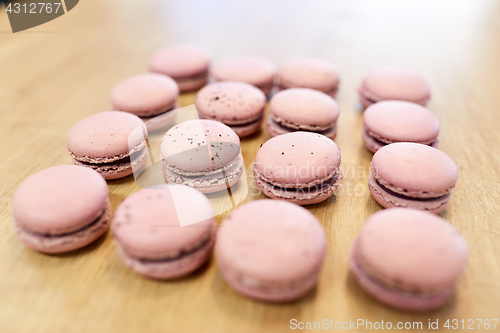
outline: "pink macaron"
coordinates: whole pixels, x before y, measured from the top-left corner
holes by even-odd
[[[266,128],[272,137],[296,131],[307,131],[319,133],[334,140],[337,133],[337,128],[336,124],[339,114],[339,108],[337,102],[331,97],[326,94],[319,91],[307,88],[291,88],[279,92],[273,96],[270,102],[270,114],[267,120]]]
[[[123,111],[131,113],[141,118],[146,124],[149,131],[156,131],[169,125],[174,121],[176,113],[175,109],[178,109],[177,99],[179,95],[179,89],[174,80],[167,76],[152,73],[133,76],[117,84],[112,91],[111,96],[112,109],[119,111]]]
[[[364,290],[379,301],[389,306],[406,311],[429,311],[442,306],[454,295],[455,287],[464,269],[467,259],[467,248],[464,238],[446,220],[429,213],[411,209],[395,208],[376,213],[369,218],[363,226],[352,246],[350,257],[350,267],[354,276]]]
[[[337,94],[340,79],[337,71],[331,63],[322,59],[314,57],[298,57],[286,61],[280,68],[277,75],[280,89],[297,88],[297,87],[308,88],[318,90],[333,97]]]
[[[404,101],[382,101],[368,107],[363,114],[363,119],[362,138],[365,146],[374,153],[379,149],[385,145],[397,142],[413,142],[431,146],[436,148],[438,143],[438,136],[440,129],[440,123],[436,116],[428,109],[418,104]]]
[[[203,119],[210,119],[222,122],[232,128],[239,137],[245,137],[257,132],[260,128],[266,104],[266,97],[262,91],[254,86],[243,82],[225,81],[223,82],[217,82],[207,85],[197,93],[195,103],[199,117]]]
[[[252,298],[265,301],[276,302],[292,301],[304,295],[316,285],[326,254],[327,245],[324,231],[320,223],[313,214],[301,207],[284,201],[266,200],[257,200],[246,204],[233,211],[224,221],[218,233],[218,238],[215,252],[219,267],[225,280],[237,291]]]
[[[136,272],[148,277],[158,279],[173,279],[189,274],[198,268],[209,259],[215,242],[216,230],[211,203],[202,193],[186,186],[180,185],[167,186],[167,189],[142,189],[125,199],[116,210],[112,225],[113,236],[120,255],[125,263]]]
[[[78,122],[70,131],[67,138],[67,149],[73,160],[74,164],[88,167],[95,170],[108,180],[125,177],[140,169],[145,164],[148,154],[146,142],[147,132],[143,121],[138,117],[130,113],[118,111],[108,111],[92,115]]]
[[[397,207],[412,208],[429,211],[436,214],[442,212],[449,203],[451,192],[457,182],[458,169],[454,162],[444,153],[427,145],[415,143],[395,143],[383,147],[374,154],[371,165],[371,172],[368,185],[371,192],[376,201],[386,208]]]
[[[161,150],[162,168],[165,179],[169,183],[183,184],[195,188],[204,193],[218,192],[236,184],[243,172],[243,159],[241,153],[239,137],[231,128],[217,121],[209,120],[191,120],[172,127],[165,135],[161,143]]]
[[[333,141],[322,135],[308,132],[294,132],[273,138],[264,143],[258,151],[253,168],[255,182],[261,191],[267,196],[273,199],[281,199],[301,205],[315,204],[325,200],[334,194],[343,175],[340,169],[341,158],[340,149]]]
[[[162,49],[154,54],[149,61],[149,67],[152,72],[163,74],[172,77],[178,84],[180,91],[184,92],[198,89],[205,85],[208,81],[208,72],[210,64],[210,54],[208,50],[201,46],[190,44],[177,44]]]
[[[111,209],[108,197],[108,188],[104,179],[96,172],[88,168],[72,165],[61,165],[42,170],[25,180],[15,191],[12,202],[14,219],[13,224],[19,239],[27,246],[38,251],[46,253],[63,253],[81,248],[93,242],[106,232],[110,223]]]
[[[225,58],[214,65],[211,69],[211,74],[216,81],[239,81],[251,84],[261,89],[266,96],[270,93],[273,87],[276,70],[275,66],[271,62],[264,58],[256,56],[243,55],[239,56],[234,56]]]
[[[417,74],[399,67],[388,66],[378,68],[370,72],[363,80],[358,90],[360,100],[363,106],[367,107],[375,103],[385,100],[401,100],[416,103],[425,106],[429,100],[431,96],[430,88],[427,82]]]

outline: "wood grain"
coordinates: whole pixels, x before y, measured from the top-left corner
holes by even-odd
[[[445,1],[307,1],[271,2],[263,0],[247,1],[165,1],[155,0],[136,2],[88,0],[80,2],[72,11],[53,21],[26,32],[11,34],[5,11],[0,12],[0,171],[0,328],[1,332],[289,332],[290,320],[342,322],[359,319],[388,322],[422,321],[427,328],[428,319],[439,320],[441,326],[448,319],[498,318],[500,311],[500,193],[499,189],[500,169],[500,42],[500,2],[495,0]],[[342,151],[342,167],[346,175],[336,197],[308,208],[324,225],[329,243],[329,251],[318,287],[303,299],[289,304],[275,305],[252,301],[237,294],[224,282],[213,260],[191,276],[172,282],[158,282],[139,277],[126,268],[119,258],[109,233],[90,247],[67,255],[53,256],[39,254],[24,247],[15,237],[11,225],[11,197],[16,187],[29,175],[53,165],[71,163],[65,148],[66,136],[72,126],[86,116],[109,109],[109,93],[114,84],[128,76],[146,71],[148,57],[165,44],[183,41],[199,43],[212,49],[214,61],[231,54],[248,53],[265,56],[278,65],[291,56],[314,55],[333,61],[341,72],[339,135],[336,141]],[[448,207],[441,215],[463,233],[470,248],[470,260],[455,299],[441,310],[424,314],[405,314],[382,306],[362,292],[348,272],[347,255],[351,243],[366,217],[381,209],[367,191],[367,171],[372,155],[363,147],[360,133],[361,113],[355,91],[364,74],[373,67],[385,64],[402,65],[420,73],[432,84],[433,96],[429,107],[441,121],[440,148],[459,165],[459,180]],[[132,177],[108,182],[113,210],[127,196],[138,189]],[[259,135],[241,142],[248,178],[257,149],[268,137],[263,130]],[[194,103],[194,92],[179,97],[182,107]],[[245,201],[263,198],[250,186]],[[218,223],[225,217],[224,213],[217,217]]]

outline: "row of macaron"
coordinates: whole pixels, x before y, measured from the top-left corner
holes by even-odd
[[[218,266],[227,283],[242,294],[255,299],[272,302],[285,302],[300,298],[316,286],[326,257],[328,244],[323,227],[316,217],[305,208],[282,200],[254,200],[237,208],[216,228],[211,202],[200,192],[186,185],[165,185],[160,188],[139,190],[125,199],[119,206],[112,217],[106,181],[96,172],[83,166],[61,165],[43,170],[26,179],[16,191],[13,198],[14,225],[18,238],[27,246],[43,253],[61,253],[81,248],[93,242],[104,234],[110,225],[117,250],[126,265],[137,273],[153,279],[168,280],[184,276],[200,268],[211,257],[214,246]],[[467,260],[467,249],[464,239],[447,221],[428,212],[405,208],[394,208],[378,212],[368,218],[353,242],[349,256],[349,266],[352,274],[366,292],[386,305],[406,311],[425,311],[441,307],[452,297]]]
[[[236,81],[248,83],[260,88],[267,96],[276,84],[281,89],[301,87],[321,91],[333,97],[337,94],[340,80],[339,74],[335,67],[328,61],[314,57],[298,57],[288,60],[278,69],[268,60],[259,56],[245,55],[232,56],[224,58],[211,67],[210,54],[208,50],[200,46],[189,44],[179,44],[166,47],[155,53],[148,62],[151,72],[158,73],[171,77],[176,81],[181,91],[187,91],[196,90],[204,86],[209,80],[209,74],[215,81]],[[365,107],[377,102],[390,99],[403,100],[425,105],[430,98],[430,89],[427,83],[418,75],[410,71],[394,67],[384,67],[373,71],[365,77],[359,89],[360,100]]]
[[[319,133],[299,130],[273,137],[262,145],[257,152],[253,166],[254,181],[266,196],[304,205],[322,202],[333,195],[342,178],[340,149],[333,140]],[[407,207],[430,211],[437,214],[445,209],[449,201],[458,176],[458,167],[446,154],[429,144],[413,142],[396,142],[388,144],[379,144],[372,159],[369,183],[369,189],[376,200],[384,207]],[[195,119],[175,125],[166,132],[161,142],[160,149],[163,175],[167,183],[184,184],[195,188],[204,193],[211,193],[223,190],[236,184],[243,173],[244,165],[238,135],[228,126],[220,122],[206,119]],[[97,171],[106,179],[114,179],[127,176],[135,172],[140,173],[148,158],[147,135],[143,121],[134,115],[119,111],[108,111],[89,116],[75,125],[68,135],[67,148],[72,157],[74,164],[88,167]],[[377,103],[366,110],[388,103],[392,107],[400,101]],[[393,130],[386,133],[397,133],[398,127]]]
[[[400,100],[385,100],[369,106],[363,114],[363,142],[373,153],[385,144],[397,142],[416,142],[437,147],[440,124],[437,118],[430,110],[416,103]],[[337,120],[339,116],[339,106],[333,98],[319,91],[307,88],[289,88],[275,94],[271,99],[269,105],[270,114],[265,125],[271,137],[299,130],[319,133],[334,140],[337,133]],[[222,122],[232,128],[240,138],[250,136],[260,129],[266,105],[265,95],[258,89],[248,83],[232,81],[210,83],[196,94],[195,104],[198,116],[203,119],[210,119]],[[156,74],[143,74],[128,79],[118,84],[112,91],[111,97],[113,109],[132,113],[142,118],[151,132],[168,126],[175,120],[178,92],[175,82],[170,78]]]
[[[273,136],[297,130],[315,131],[333,139],[336,135],[336,122],[339,115],[338,104],[333,100],[338,90],[339,76],[334,66],[326,60],[313,57],[298,57],[285,62],[278,71],[268,60],[255,56],[234,56],[223,59],[210,68],[209,52],[200,46],[181,44],[167,47],[154,54],[149,65],[152,73],[133,76],[117,84],[112,90],[111,101],[113,109],[132,113],[145,120],[150,131],[158,130],[171,124],[175,116],[179,91],[195,90],[204,87],[209,81],[209,71],[214,82],[197,92],[195,103],[200,118],[217,120],[227,124],[241,137],[249,136],[259,130],[266,103],[266,98],[275,86],[282,91],[271,99],[270,112],[266,126],[269,132]],[[430,97],[430,87],[422,77],[406,69],[395,67],[380,67],[366,75],[358,90],[361,103],[366,107],[381,101],[393,100],[404,101],[425,106]],[[412,128],[411,134],[398,138],[384,137],[371,128],[367,129],[364,136],[370,141],[370,149],[382,142],[407,141],[428,142],[430,136],[436,136],[435,118],[430,120],[429,111],[416,105],[402,104],[395,107],[385,107],[385,118],[393,116],[397,109],[403,109],[399,116],[401,132]],[[424,130],[419,131],[410,125],[415,118],[422,123]]]

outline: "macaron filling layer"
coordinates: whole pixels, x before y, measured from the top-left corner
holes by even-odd
[[[336,124],[326,125],[328,126],[312,125],[304,125],[296,124],[289,122],[277,117],[271,115],[267,118],[270,125],[275,126],[287,133],[297,131],[301,131],[312,132],[324,135],[324,136],[331,137],[332,133],[336,133]]]
[[[362,100],[363,101],[367,104],[374,104],[380,101],[378,100],[376,100],[367,96],[362,92],[360,91],[359,95]]]
[[[226,122],[224,122],[226,125],[232,128],[245,127],[254,124],[261,123],[264,117],[262,116],[259,117],[250,121],[246,121],[244,122],[240,121],[232,123],[230,121]]]
[[[74,231],[55,234],[42,233],[28,229],[14,219],[13,224],[17,234],[21,241],[30,247],[42,252],[51,253],[59,253],[74,250],[80,248],[89,244],[102,235],[107,229],[110,223],[111,213],[111,206],[109,200],[108,200],[102,214],[86,226]]]
[[[146,161],[148,154],[145,141],[134,148],[129,153],[124,153],[112,158],[97,158],[84,156],[82,157],[77,156],[70,152],[69,152],[72,157],[74,164],[89,167],[102,174],[119,172],[135,168],[141,165],[141,164]]]
[[[264,191],[266,195],[284,199],[302,201],[309,201],[327,195],[331,195],[337,188],[342,177],[342,174],[336,170],[330,174],[327,178],[306,184],[284,184],[273,181],[262,175],[254,166],[254,175],[258,186]]]
[[[146,142],[144,141],[128,151],[115,156],[109,157],[100,157],[82,156],[78,156],[72,152],[68,150],[69,153],[73,159],[77,161],[82,163],[97,164],[105,164],[123,160],[129,157],[135,153],[143,150],[146,146]]]
[[[179,107],[178,103],[176,101],[176,103],[167,109],[165,110],[153,111],[147,114],[142,114],[137,116],[145,122],[154,118],[158,116],[161,116],[168,113],[173,111]]]
[[[454,293],[454,287],[448,287],[441,290],[429,291],[422,291],[417,288],[411,290],[390,286],[379,279],[369,274],[363,267],[356,252],[356,240],[354,246],[351,252],[349,263],[352,271],[357,281],[364,287],[366,291],[374,297],[381,300],[389,305],[399,307],[405,310],[423,311],[437,307],[445,303]]]
[[[242,173],[242,169],[243,161],[240,153],[232,162],[222,168],[216,169],[209,172],[190,172],[179,169],[172,165],[168,165],[165,161],[162,162],[164,175],[167,180],[175,183],[187,185],[191,187],[208,189],[214,187],[225,186],[223,185],[231,186],[238,180]]]
[[[297,295],[301,295],[313,288],[317,281],[321,270],[321,266],[314,272],[298,280],[284,281],[271,281],[261,280],[248,276],[246,276],[225,265],[221,265],[221,270],[225,278],[235,287],[240,291],[251,296],[258,296],[263,299],[283,301],[297,297]]]
[[[100,215],[94,220],[87,225],[81,228],[74,231],[67,232],[55,234],[43,233],[31,230],[28,229],[21,225],[16,221],[13,222],[21,229],[26,232],[38,237],[52,238],[59,237],[63,237],[76,234],[87,230],[92,228],[98,224],[102,220],[105,215],[110,215],[110,205],[109,200],[105,207]]]
[[[257,86],[259,89],[263,91],[266,95],[269,94],[272,89],[274,85],[273,81],[267,83]]]
[[[126,264],[138,273],[152,278],[165,279],[174,279],[186,275],[200,267],[203,263],[207,261],[211,254],[216,238],[215,226],[206,238],[204,238],[192,248],[179,251],[174,255],[156,258],[141,258],[134,254],[129,253],[120,242],[118,238],[116,243],[118,251]]]
[[[338,90],[338,86],[335,87],[331,89],[327,90],[326,90],[311,88],[322,92],[332,97],[333,97],[337,94]],[[281,91],[286,89],[298,87],[297,85],[293,85],[287,86],[280,83],[278,87],[279,90]]]
[[[215,231],[209,233],[204,237],[196,244],[193,247],[184,249],[178,251],[174,254],[168,254],[164,257],[152,258],[142,257],[132,253],[126,249],[123,245],[120,245],[123,251],[131,258],[133,258],[138,261],[145,264],[149,263],[151,264],[176,261],[190,256],[196,253],[201,251],[213,242],[213,238],[215,237]],[[120,244],[119,239],[118,242]]]
[[[383,138],[382,136],[378,135],[377,136],[374,132],[367,130],[364,126],[362,129],[362,135],[366,135],[369,139],[374,141],[377,145],[383,146],[397,142],[405,142],[403,141],[397,141]],[[419,142],[415,142],[421,144],[428,145],[434,147],[437,143],[437,139],[426,140],[428,141]]]
[[[430,197],[429,194],[423,193],[427,197],[418,197],[416,193],[415,196],[409,196],[406,194],[401,194],[390,189],[383,185],[375,179],[372,173],[369,179],[368,185],[371,192],[376,201],[380,203],[382,206],[387,208],[394,207],[413,208],[432,212],[436,214],[442,211],[447,205],[451,197],[451,192],[447,192],[447,194],[432,194]]]
[[[330,130],[334,125],[335,127],[335,123],[332,123],[325,125],[301,124],[286,120],[286,119],[279,117],[275,115],[272,115],[272,120],[276,123],[277,123],[286,128],[288,128],[292,130],[304,130],[308,131],[321,132]]]
[[[450,196],[450,193],[435,197],[414,197],[402,194],[394,191],[388,188],[383,185],[377,180],[373,178],[374,182],[383,190],[389,194],[396,197],[407,200],[422,201],[429,201],[440,200],[445,199],[445,198]]]
[[[311,191],[321,189],[328,186],[333,182],[339,180],[341,174],[336,170],[330,173],[326,178],[319,180],[313,181],[307,184],[281,183],[272,180],[265,176],[256,168],[254,168],[254,172],[257,177],[272,186],[280,189],[293,191],[298,190],[309,190]]]
[[[359,96],[361,100],[363,105],[367,106],[388,99],[381,99],[377,98],[370,94],[363,88],[362,87],[359,91]],[[428,102],[429,98],[423,98],[425,99],[417,100],[412,100],[411,102],[422,105],[424,105]]]
[[[177,77],[171,77],[178,83],[186,83],[191,81],[195,81],[199,80],[208,79],[208,69],[207,71],[189,76]]]

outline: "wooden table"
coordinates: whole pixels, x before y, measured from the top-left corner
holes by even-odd
[[[438,319],[440,328],[449,319],[485,319],[500,318],[500,153],[500,42],[500,2],[495,0],[447,1],[422,1],[269,2],[265,0],[238,1],[93,1],[82,1],[69,13],[53,21],[25,32],[11,34],[5,11],[0,12],[0,171],[0,332],[290,332],[290,320],[343,322],[360,319],[376,322],[423,322],[423,327]],[[70,254],[53,256],[39,254],[24,247],[15,237],[11,224],[11,197],[16,187],[28,176],[47,167],[71,162],[65,148],[66,135],[72,126],[86,116],[109,109],[109,91],[119,80],[146,71],[148,58],[154,51],[167,44],[186,41],[199,43],[212,49],[214,61],[233,53],[261,54],[279,65],[289,57],[307,54],[323,57],[335,63],[342,74],[338,144],[342,151],[342,166],[346,176],[337,196],[321,204],[306,207],[323,223],[329,242],[328,256],[317,288],[300,301],[279,305],[259,303],[240,296],[224,282],[214,260],[191,276],[171,282],[159,282],[140,277],[125,267],[118,256],[110,233],[90,247]],[[362,112],[357,101],[356,89],[364,74],[372,68],[384,64],[402,65],[420,73],[432,84],[433,96],[429,106],[441,121],[440,149],[449,155],[459,167],[459,180],[448,207],[441,215],[462,232],[469,245],[470,259],[456,297],[441,310],[423,314],[406,314],[384,307],[362,292],[348,272],[347,257],[350,244],[366,218],[382,208],[372,199],[367,188],[367,172],[372,155],[363,147],[360,133]],[[113,210],[127,196],[138,189],[131,177],[108,183]],[[268,137],[264,130],[260,135],[241,141],[248,176],[257,149]],[[181,106],[193,104],[195,93],[180,96]],[[245,200],[262,199],[262,195],[251,194]],[[217,217],[218,223],[224,219],[225,213]]]

